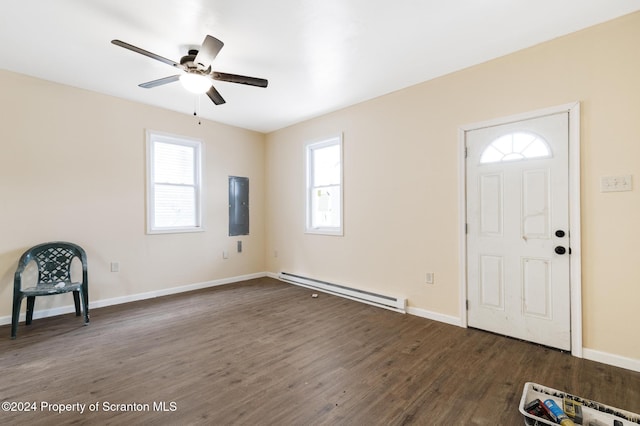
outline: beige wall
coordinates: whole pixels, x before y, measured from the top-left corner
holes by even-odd
[[[600,194],[598,181],[602,175],[632,174],[640,183],[640,56],[636,47],[640,36],[640,12],[526,50],[266,135],[206,121],[199,127],[191,117],[0,70],[0,148],[0,318],[10,316],[13,273],[20,253],[33,244],[56,239],[72,240],[84,246],[90,257],[91,301],[103,300],[254,273],[287,271],[405,297],[413,308],[454,318],[459,317],[458,126],[577,101],[582,102],[582,202],[584,347],[640,362],[640,344],[636,308],[640,300],[639,191]],[[150,129],[202,139],[205,143],[206,233],[146,236],[144,217],[144,129]],[[304,235],[304,193],[303,142],[343,131],[344,135],[345,237]],[[227,179],[230,174],[251,178],[251,237],[227,237]],[[41,297],[37,307],[68,305],[69,300],[50,301]],[[426,271],[435,272],[435,285],[424,285]],[[237,239],[244,240],[244,254],[235,254],[234,248]],[[110,261],[121,263],[121,273],[109,273]],[[230,250],[230,259],[222,261],[221,250]]]
[[[260,272],[264,272],[264,138],[262,134],[206,121],[199,125],[193,117],[0,70],[0,115],[2,122],[0,132],[0,317],[10,316],[14,273],[19,257],[25,249],[38,243],[54,240],[74,241],[84,247],[89,258],[90,296],[92,301],[121,297]],[[195,138],[204,141],[204,222],[207,232],[167,235],[145,235],[145,128]],[[228,238],[228,175],[248,176],[250,180],[251,236]],[[71,297],[59,296],[37,299],[36,309],[71,304]],[[115,273],[109,271],[110,261],[120,261],[121,272]],[[243,240],[243,254],[237,254],[234,247],[237,240]],[[230,250],[229,260],[222,260],[222,250]]]
[[[577,101],[582,101],[582,165],[583,336],[585,348],[640,361],[640,334],[636,312],[640,297],[640,220],[640,190],[620,193],[600,193],[599,178],[605,175],[632,174],[640,184],[640,56],[637,49],[640,38],[640,12],[541,45],[318,118],[267,135],[266,258],[269,272],[285,271],[406,297],[411,307],[459,318],[459,190],[457,128],[463,125]],[[329,237],[304,234],[304,195],[303,142],[342,131],[344,136],[345,237]],[[435,271],[436,285],[424,285],[426,271]]]

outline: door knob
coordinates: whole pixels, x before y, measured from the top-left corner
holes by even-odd
[[[557,230],[555,233],[555,236],[559,238],[563,238],[566,234],[565,231],[561,230]]]
[[[567,251],[565,247],[561,246],[556,246],[554,249],[555,253],[559,255],[564,255],[566,252]]]

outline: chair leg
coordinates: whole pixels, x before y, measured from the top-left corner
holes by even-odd
[[[88,325],[90,321],[89,316],[89,311],[88,290],[88,285],[84,284],[81,288],[81,300],[83,307],[84,317],[84,321],[85,325]]]
[[[26,325],[30,325],[32,321],[34,310],[35,300],[35,296],[27,296],[27,304],[26,319],[25,323]]]
[[[18,326],[21,307],[22,297],[21,295],[14,295],[13,307],[12,316],[11,339],[15,339],[17,334],[17,330]]]
[[[76,313],[76,316],[81,316],[80,303],[80,292],[78,291],[73,291],[73,295]]]

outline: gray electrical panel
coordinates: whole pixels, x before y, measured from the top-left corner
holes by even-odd
[[[229,236],[249,235],[249,179],[244,177],[229,176]]]

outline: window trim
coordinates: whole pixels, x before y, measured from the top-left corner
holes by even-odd
[[[167,133],[150,130],[146,130],[146,223],[146,233],[151,235],[154,234],[166,234],[183,233],[202,232],[205,230],[203,224],[203,208],[202,193],[204,195],[202,173],[202,166],[204,155],[204,145],[201,140]],[[153,146],[154,142],[158,142],[193,147],[195,155],[194,162],[194,177],[196,226],[167,227],[157,227],[154,223],[154,210],[155,182],[153,179],[154,175],[154,151]]]
[[[305,147],[304,151],[305,157],[305,174],[305,233],[310,234],[338,236],[344,236],[344,192],[343,187],[344,179],[343,180],[344,169],[343,135],[340,133],[335,135],[305,143]],[[312,186],[313,166],[311,161],[313,150],[328,147],[334,145],[338,145],[340,154],[340,177],[339,188],[340,210],[339,215],[340,225],[337,227],[312,227],[312,211],[311,207],[312,203]]]

